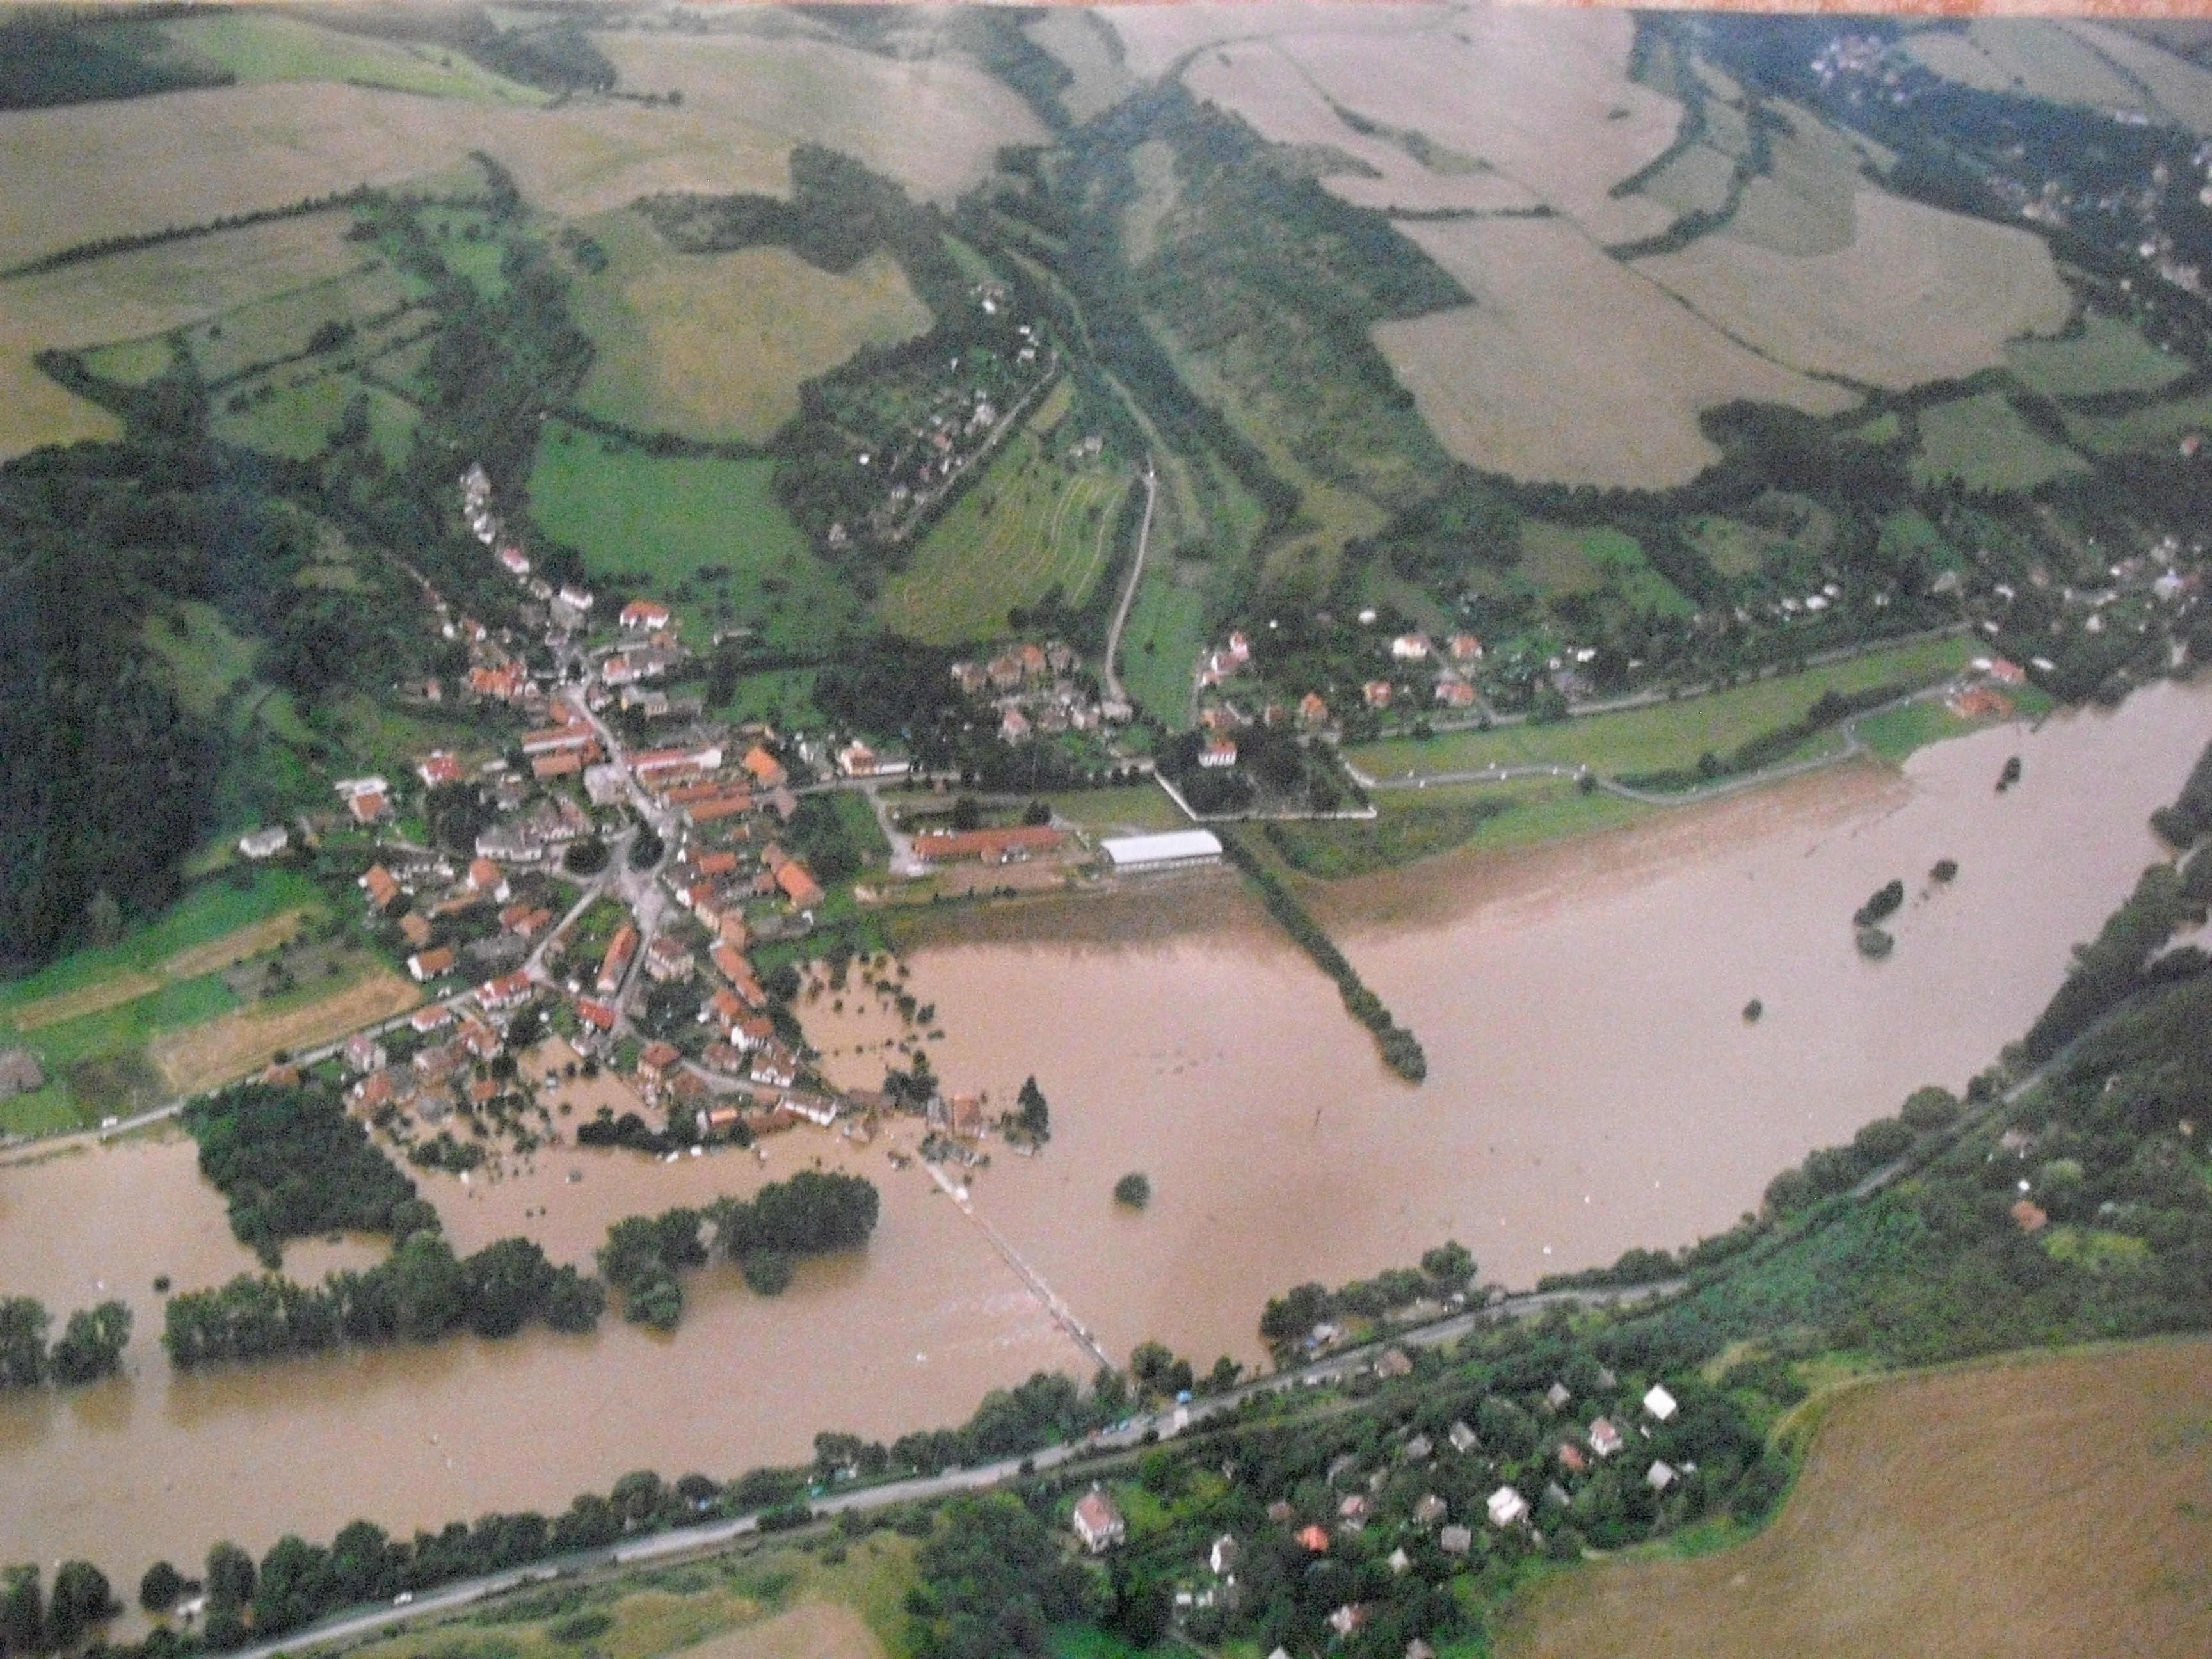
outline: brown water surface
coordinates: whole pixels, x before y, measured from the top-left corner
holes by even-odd
[[[999,914],[978,939],[918,951],[908,984],[947,1032],[928,1051],[951,1087],[988,1089],[997,1110],[1033,1073],[1052,1101],[1054,1140],[1033,1160],[994,1143],[994,1164],[970,1176],[975,1206],[1117,1353],[1153,1335],[1197,1358],[1257,1356],[1253,1322],[1263,1297],[1300,1280],[1364,1275],[1455,1235],[1504,1283],[1608,1259],[1630,1244],[1674,1245],[1733,1222],[1778,1168],[1850,1133],[1924,1081],[1957,1087],[2021,1031],[2156,847],[2143,825],[2212,735],[2212,691],[2160,685],[2118,710],[1992,731],[1922,752],[1902,773],[1857,766],[1663,817],[1633,831],[1505,858],[1454,857],[1333,890],[1317,904],[1370,984],[1425,1045],[1431,1073],[1418,1091],[1391,1079],[1328,982],[1222,878],[1137,885],[1133,896]],[[191,1289],[252,1267],[179,1140],[0,1166],[0,1286],[67,1310],[122,1288],[139,1313],[130,1376],[74,1394],[0,1400],[0,1560],[87,1553],[126,1584],[158,1553],[191,1561],[226,1534],[259,1552],[285,1529],[325,1538],[356,1514],[404,1529],[499,1508],[552,1509],[636,1466],[723,1474],[806,1455],[815,1431],[838,1426],[878,1437],[963,1418],[985,1390],[1043,1367],[1089,1370],[1015,1273],[918,1167],[895,1172],[886,1152],[805,1129],[772,1140],[767,1164],[732,1152],[675,1164],[562,1149],[496,1181],[426,1182],[459,1249],[525,1230],[561,1259],[584,1261],[612,1218],[744,1190],[815,1161],[866,1172],[884,1191],[884,1221],[866,1253],[808,1265],[783,1298],[756,1298],[725,1268],[696,1276],[683,1329],[659,1339],[610,1317],[597,1334],[401,1348],[178,1377],[160,1359],[155,1273]],[[878,1082],[894,1018],[852,993],[805,1006],[810,1032],[844,1083]],[[1893,958],[1869,964],[1852,950],[1849,913],[1892,876],[1908,883]],[[1128,1170],[1149,1174],[1156,1197],[1142,1216],[1116,1209],[1109,1189]],[[287,1271],[313,1277],[363,1246],[295,1249]],[[1962,866],[1952,887],[1929,891],[1923,872],[1947,855]],[[1991,785],[2014,751],[2025,776],[2002,798]]]

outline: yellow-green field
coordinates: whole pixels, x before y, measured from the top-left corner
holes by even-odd
[[[1913,464],[1916,476],[1925,481],[1955,477],[1973,489],[2027,490],[2055,479],[2089,470],[2087,462],[2032,430],[2002,395],[1993,392],[1936,404],[1920,413],[1921,449]]]
[[[586,226],[611,257],[607,269],[579,283],[574,295],[576,315],[598,349],[579,401],[587,412],[636,429],[672,431],[706,441],[764,441],[797,412],[802,383],[832,370],[864,348],[893,344],[927,331],[932,319],[895,261],[879,252],[843,274],[820,270],[785,248],[761,247],[720,254],[675,253],[665,247],[639,216],[626,211]]]
[[[1633,538],[1610,528],[1565,526],[1532,519],[1522,523],[1518,573],[1545,592],[1565,593],[1613,586],[1634,607],[1686,617],[1693,608],[1674,585],[1650,567]]]
[[[1508,1627],[1496,1650],[1510,1659],[1764,1659],[1784,1654],[1866,1659],[1903,1654],[2135,1655],[2145,1659],[2193,1659],[2212,1649],[2212,1520],[2203,1499],[2212,1473],[2212,1347],[2201,1339],[2055,1356],[2034,1356],[1855,1387],[1827,1401],[1803,1474],[1773,1525],[1746,1545],[1702,1556],[1652,1553],[1550,1577]]]
[[[1030,605],[1055,589],[1071,606],[1082,603],[1112,559],[1111,538],[1121,500],[1133,483],[1128,473],[1115,467],[1065,462],[1049,453],[1032,427],[1013,436],[988,473],[929,532],[904,571],[884,591],[878,611],[886,627],[913,639],[942,644],[995,636],[1007,630],[1009,609]]]
[[[2126,322],[2100,313],[2090,313],[2082,319],[2080,332],[2053,339],[2014,341],[2006,346],[2006,358],[2014,375],[2033,390],[2050,398],[2158,390],[2188,373],[2188,364],[2158,349]]]
[[[1607,776],[1693,766],[1705,752],[1722,753],[1802,717],[1823,691],[1850,692],[1890,684],[1931,684],[1960,670],[1974,653],[1970,641],[1950,638],[1879,651],[1790,676],[1705,696],[1563,721],[1448,733],[1428,739],[1392,739],[1346,751],[1352,763],[1371,776],[1385,779],[1528,764],[1583,765]]]

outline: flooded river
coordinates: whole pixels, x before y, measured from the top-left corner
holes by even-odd
[[[2120,709],[1992,731],[1921,752],[1899,774],[1856,766],[1665,817],[1630,832],[1509,858],[1450,858],[1332,891],[1326,919],[1371,985],[1427,1048],[1431,1078],[1418,1090],[1391,1079],[1328,982],[1219,877],[1032,913],[1032,937],[939,944],[913,957],[911,988],[947,1031],[931,1055],[950,1087],[988,1089],[997,1110],[1033,1073],[1052,1102],[1053,1143],[1034,1160],[1006,1152],[972,1178],[975,1206],[1117,1354],[1154,1335],[1196,1359],[1258,1357],[1253,1323],[1263,1297],[1296,1282],[1364,1275],[1454,1235],[1508,1285],[1726,1227],[1783,1165],[1850,1133],[1924,1081],[1957,1087],[2023,1029],[2143,863],[2160,854],[2144,825],[2212,734],[2212,691],[2157,686]],[[883,1436],[963,1417],[986,1388],[1045,1367],[1089,1370],[1007,1263],[918,1168],[894,1172],[884,1153],[805,1129],[774,1140],[767,1166],[734,1152],[664,1166],[622,1154],[556,1153],[524,1177],[430,1186],[459,1248],[528,1230],[560,1258],[584,1261],[611,1218],[750,1188],[817,1160],[867,1173],[884,1192],[884,1221],[865,1257],[810,1265],[787,1297],[763,1302],[720,1269],[696,1278],[683,1329],[659,1339],[608,1319],[595,1337],[471,1340],[178,1378],[161,1361],[156,1273],[189,1289],[249,1267],[180,1140],[0,1168],[0,1285],[66,1310],[122,1289],[139,1311],[128,1378],[70,1395],[0,1401],[0,1560],[88,1553],[127,1583],[157,1553],[192,1560],[224,1534],[258,1551],[287,1528],[324,1538],[357,1514],[402,1528],[503,1507],[551,1509],[635,1466],[717,1474],[805,1455],[822,1427]],[[830,1010],[808,1006],[808,1029],[843,1083],[878,1081],[882,1015]],[[1850,912],[1893,876],[1908,884],[1893,957],[1870,964],[1852,949]],[[1127,1170],[1148,1174],[1155,1199],[1141,1216],[1116,1209],[1109,1188]],[[316,1274],[358,1247],[295,1250],[287,1270]],[[2021,786],[2000,798],[1991,786],[2008,754],[2025,760]],[[1923,872],[1943,856],[1961,865],[1950,888],[1928,892]]]

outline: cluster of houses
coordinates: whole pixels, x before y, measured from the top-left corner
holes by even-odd
[[[1056,358],[1048,352],[1035,324],[1016,325],[1011,366],[1004,365],[1006,385],[997,392],[984,386],[951,384],[939,388],[928,411],[897,449],[863,449],[854,459],[882,492],[864,521],[865,532],[878,539],[893,539],[913,517],[938,498],[986,451],[1003,421],[1056,369]],[[1010,294],[999,283],[979,284],[970,295],[986,315],[994,317],[1010,303]],[[830,526],[826,540],[832,550],[848,545],[853,532],[842,520]],[[1091,438],[1089,453],[1098,453],[1100,441]],[[961,359],[954,358],[950,368],[957,373]]]
[[[392,1062],[385,1043],[375,1033],[362,1032],[347,1040],[341,1054],[352,1079],[348,1097],[353,1109],[383,1122],[404,1112],[427,1124],[441,1123],[457,1107],[476,1111],[517,1092],[517,1085],[485,1074],[483,1069],[506,1052],[507,1031],[514,1016],[532,1000],[535,988],[527,975],[517,973],[488,981],[466,1000],[428,1005],[414,1012],[405,1027],[419,1045],[405,1061]]]
[[[1000,715],[999,735],[1009,744],[1071,731],[1089,732],[1127,724],[1133,716],[1133,707],[1124,698],[1097,696],[1091,687],[1076,678],[1082,663],[1076,651],[1061,641],[1013,644],[986,661],[962,660],[951,665],[951,677],[963,695],[986,704]]]
[[[1481,701],[1474,677],[1486,653],[1479,637],[1459,631],[1439,642],[1421,630],[1397,635],[1387,642],[1389,672],[1367,679],[1359,687],[1362,707],[1376,713],[1412,701],[1454,710],[1474,709]],[[1247,635],[1232,631],[1225,642],[1203,653],[1195,671],[1200,724],[1211,734],[1200,763],[1223,769],[1236,764],[1235,730],[1256,723],[1273,727],[1291,719],[1310,730],[1330,725],[1333,711],[1319,690],[1307,688],[1291,708],[1261,696],[1256,714],[1237,703],[1234,695],[1239,678],[1258,673]],[[1358,613],[1363,627],[1375,623],[1379,614],[1370,608]]]
[[[1478,1527],[1539,1540],[1539,1509],[1566,1510],[1577,1481],[1613,1459],[1637,1457],[1644,1465],[1639,1479],[1655,1495],[1666,1493],[1696,1468],[1631,1451],[1677,1417],[1680,1403],[1663,1384],[1654,1383],[1627,1409],[1595,1416],[1582,1427],[1567,1419],[1575,1395],[1556,1380],[1542,1397],[1543,1408],[1565,1424],[1543,1435],[1537,1455],[1516,1465],[1525,1479],[1532,1469],[1546,1484],[1534,1502],[1509,1480],[1460,1516],[1437,1487],[1466,1489],[1467,1475],[1495,1468],[1477,1431],[1465,1419],[1455,1420],[1437,1437],[1416,1431],[1403,1440],[1382,1467],[1366,1471],[1353,1455],[1340,1455],[1327,1468],[1328,1513],[1304,1511],[1287,1497],[1278,1497],[1266,1507],[1267,1521],[1310,1559],[1325,1558],[1352,1536],[1380,1526],[1395,1546],[1385,1560],[1393,1577],[1401,1577],[1440,1555],[1447,1564],[1463,1561],[1477,1550]],[[1249,1543],[1231,1533],[1214,1537],[1175,1592],[1176,1613],[1239,1605],[1238,1569]],[[1095,1483],[1073,1505],[1070,1528],[1085,1552],[1103,1555],[1127,1541],[1128,1522],[1106,1488]],[[1327,1622],[1336,1638],[1349,1639],[1373,1616],[1371,1604],[1351,1601],[1334,1610]],[[1401,1377],[1413,1369],[1403,1350],[1391,1349],[1374,1366],[1379,1375]],[[1409,1659],[1419,1659],[1427,1644],[1416,1641],[1406,1650]],[[1610,1372],[1599,1372],[1601,1389],[1619,1387]],[[1469,1466],[1453,1476],[1443,1473],[1454,1462]],[[1435,1485],[1422,1492],[1424,1470]]]

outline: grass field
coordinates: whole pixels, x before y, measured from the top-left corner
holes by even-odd
[[[1973,489],[2027,490],[2060,477],[2088,471],[2088,463],[2031,429],[2001,394],[1991,392],[1936,404],[1919,414],[1921,448],[1913,463],[1914,475],[1924,482],[1955,477]]]
[[[1589,528],[1558,525],[1531,519],[1522,523],[1520,573],[1547,592],[1570,592],[1614,586],[1626,603],[1639,611],[1649,609],[1671,615],[1687,616],[1695,609],[1674,585],[1650,567],[1635,540],[1623,532],[1603,527]]]
[[[1116,465],[1072,462],[1057,457],[1031,427],[1007,441],[988,471],[927,533],[904,570],[884,592],[878,611],[887,628],[911,638],[940,645],[994,637],[1007,630],[1009,609],[1030,605],[1056,590],[1069,605],[1081,605],[1111,562],[1118,507],[1133,483],[1129,474]]]
[[[1621,1561],[1553,1577],[1503,1635],[1497,1650],[1509,1659],[1688,1659],[1818,1654],[1827,1659],[1886,1659],[1893,1655],[2127,1655],[2181,1659],[2212,1650],[2212,1346],[2200,1340],[2006,1361],[1852,1388],[1829,1401],[1802,1477],[1770,1529],[1744,1546],[1692,1559],[1662,1556]]]
[[[1267,825],[1264,835],[1268,848],[1300,874],[1331,881],[1405,865],[1466,845],[1481,827],[1512,812],[1515,802],[1472,790],[1389,792],[1379,798],[1377,817],[1370,821],[1312,822]]]
[[[1152,783],[1134,786],[1079,791],[1048,797],[1056,815],[1097,834],[1139,833],[1170,830],[1187,827],[1188,821],[1161,787]]]
[[[185,60],[229,72],[244,83],[320,80],[360,83],[421,94],[529,106],[544,105],[550,95],[487,70],[459,53],[410,43],[350,35],[291,18],[243,11],[169,22],[163,31]]]
[[[1149,564],[1123,633],[1119,665],[1125,686],[1135,704],[1176,732],[1185,728],[1191,717],[1193,671],[1206,642],[1205,600],[1197,586],[1180,585],[1170,571],[1155,572]]]
[[[531,477],[532,513],[549,533],[580,549],[600,583],[648,590],[676,608],[693,643],[703,648],[714,629],[750,626],[763,643],[782,649],[822,645],[851,618],[853,602],[831,570],[819,561],[771,494],[769,461],[659,458],[550,422]]]
[[[681,254],[670,252],[637,215],[623,212],[586,227],[611,256],[608,269],[578,283],[575,313],[598,349],[579,400],[586,411],[637,429],[672,431],[709,441],[764,441],[798,411],[800,385],[837,367],[863,348],[896,343],[927,331],[932,319],[894,260],[878,252],[842,275],[817,270],[786,248],[762,247],[721,254]]]
[[[1532,763],[1587,765],[1603,775],[1635,774],[1694,765],[1705,751],[1722,753],[1800,718],[1824,690],[1847,692],[1893,683],[1931,684],[1959,670],[1974,653],[1971,641],[1954,638],[1882,650],[1790,676],[1706,696],[1564,721],[1448,733],[1426,740],[1402,738],[1352,750],[1348,757],[1370,776],[1390,778]]]
[[[1705,319],[1778,364],[1895,389],[2006,364],[2006,343],[2021,335],[2056,331],[2069,318],[2071,301],[2043,240],[2025,231],[1938,210],[1861,185],[1854,201],[1855,234],[1847,247],[1804,258],[1726,235],[1704,237],[1685,250],[1638,261],[1635,269],[1656,280]]]
[[[1468,465],[1534,480],[1659,489],[1684,483],[1720,455],[1697,424],[1700,411],[1737,398],[1782,404],[1819,415],[1850,408],[1853,395],[1759,357],[1606,255],[1573,227],[1550,219],[1408,223],[1401,228],[1468,289],[1476,304],[1376,328],[1375,340],[1444,447]]]
[[[2189,365],[2159,349],[2129,324],[2098,313],[2085,316],[2080,334],[2067,338],[2018,340],[2006,345],[2006,357],[2014,374],[2032,390],[2048,398],[2068,398],[2160,389],[2187,373]]]
[[[33,975],[0,987],[0,1021],[12,1021],[21,1009],[50,999],[82,992],[121,973],[150,974],[179,956],[287,911],[320,908],[319,890],[304,878],[283,870],[260,869],[241,885],[227,881],[201,883],[161,918],[137,929],[111,946],[78,951]]]
[[[362,1659],[572,1659],[582,1653],[605,1659],[658,1659],[672,1653],[711,1659],[906,1659],[908,1620],[900,1601],[913,1581],[914,1543],[885,1531],[846,1545],[838,1561],[797,1548],[768,1548],[678,1567],[635,1572],[605,1584],[565,1585],[495,1602],[484,1611],[378,1640],[352,1650]]]

